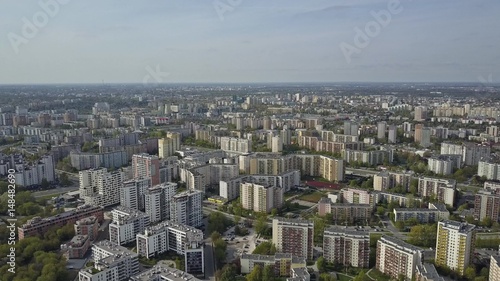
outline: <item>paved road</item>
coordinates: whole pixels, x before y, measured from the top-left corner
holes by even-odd
[[[59,194],[77,190],[80,188],[76,185],[72,185],[74,186],[65,187],[61,187],[53,189],[40,191],[33,192],[33,196],[36,198],[52,195],[59,195]]]

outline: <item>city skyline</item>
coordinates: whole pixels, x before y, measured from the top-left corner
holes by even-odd
[[[297,1],[277,1],[270,3],[259,1],[198,1],[186,3],[174,1],[144,3],[116,2],[46,0],[39,3],[6,2],[0,22],[0,58],[4,67],[0,69],[0,84],[145,83],[242,83],[414,82],[464,82],[495,83],[500,60],[495,48],[499,39],[498,3],[482,1],[385,1],[368,0],[355,3],[347,1],[306,3]]]

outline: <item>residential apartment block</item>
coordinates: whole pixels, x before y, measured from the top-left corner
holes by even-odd
[[[437,266],[438,265],[446,266],[462,275],[464,274],[467,267],[472,261],[475,247],[476,231],[474,225],[470,224],[447,220],[438,223],[437,239],[435,261]]]
[[[361,204],[339,203],[332,203],[331,199],[325,198],[321,198],[318,204],[318,214],[322,216],[327,215],[331,215],[335,221],[342,222],[348,222],[352,223],[356,221],[365,221],[370,219],[373,211],[373,206],[369,204]]]
[[[109,240],[114,243],[121,245],[127,244],[136,241],[136,235],[143,232],[145,228],[149,226],[149,216],[146,214],[137,210],[121,206],[117,206],[111,213],[113,218],[109,226]]]
[[[324,229],[323,244],[324,257],[327,262],[339,264],[348,267],[355,267],[368,268],[369,266],[370,238],[368,232],[350,230],[343,228],[332,227]]]
[[[137,178],[123,182],[123,185],[120,190],[120,205],[126,207],[138,210],[145,210],[145,200],[144,196],[145,192],[148,188],[152,187],[150,178]]]
[[[254,183],[262,185],[274,186],[279,188],[286,192],[300,184],[300,170],[292,170],[278,175],[245,175],[236,177],[229,180],[224,181],[220,181],[219,185],[220,189],[220,196],[224,198],[228,199],[228,201],[235,199],[240,196],[240,185],[243,183]]]
[[[489,276],[489,280],[491,281],[500,280],[500,256],[491,256],[490,265]]]
[[[392,277],[393,278],[397,278],[401,275],[405,276],[406,280],[411,280],[415,273],[417,265],[421,264],[423,256],[423,250],[396,238],[388,236],[384,236],[377,242],[376,259],[376,267],[379,271]]]
[[[440,155],[438,156],[429,158],[428,161],[428,170],[431,171],[436,174],[443,175],[449,175],[453,173],[455,168],[456,169],[457,169],[461,167],[462,159],[460,155]]]
[[[145,190],[144,196],[145,206],[145,213],[149,215],[150,223],[153,223],[169,219],[170,217],[170,209],[171,201],[176,191],[177,187],[177,183],[166,183],[154,186]]]
[[[270,213],[273,208],[281,208],[283,201],[283,196],[284,192],[281,188],[273,186],[268,186],[252,183],[241,183],[240,188],[240,196],[242,207],[243,209],[252,210],[258,212]]]
[[[401,221],[407,221],[411,219],[415,219],[420,223],[434,223],[440,220],[449,218],[449,212],[444,207],[444,210],[419,208],[394,208],[393,212],[394,214],[394,222]]]
[[[88,250],[91,244],[89,237],[90,236],[84,235],[75,235],[69,242],[63,245],[61,245],[61,249],[67,250],[69,260],[70,259],[83,259]]]
[[[121,171],[108,172],[106,168],[102,168],[100,169],[94,169],[82,171],[79,172],[79,185],[80,196],[85,202],[85,204],[95,206],[102,206],[106,207],[120,203],[120,190],[126,175]]]
[[[410,186],[413,173],[409,172],[395,172],[383,171],[373,176],[373,186],[374,190],[380,191],[384,191],[388,189],[392,189],[398,185],[402,185],[403,189],[408,191]]]
[[[426,177],[420,177],[418,184],[418,192],[419,196],[424,197],[435,197],[438,201],[446,204],[452,206],[454,205],[456,184],[456,181],[451,179],[445,179]]]
[[[474,218],[477,220],[482,221],[486,218],[490,218],[494,222],[498,222],[500,214],[500,194],[492,190],[480,190],[475,194],[474,209]]]
[[[109,241],[105,240],[95,243],[92,247],[92,258],[94,262],[94,266],[80,270],[79,275],[79,281],[99,281],[103,280],[110,281],[126,281],[130,277],[139,273],[139,266],[138,255],[124,247],[118,245]]]
[[[146,228],[143,234],[138,234],[136,239],[137,247],[137,253],[149,259],[150,258],[168,251],[172,251],[185,256],[186,270],[188,272],[204,272],[204,257],[203,232],[196,228],[170,221],[163,221],[160,224]]]
[[[240,261],[241,263],[241,274],[247,274],[252,272],[253,268],[258,265],[263,268],[269,265],[273,267],[275,276],[283,277],[292,276],[292,272],[291,272],[293,268],[302,268],[306,267],[306,262],[305,258],[301,257],[294,256],[289,253],[277,253],[274,255],[267,255],[245,254],[241,255]]]
[[[493,162],[485,159],[486,160],[479,161],[478,166],[478,174],[480,177],[484,177],[489,180],[495,180],[499,181],[500,179],[500,163]]]
[[[417,265],[416,270],[415,277],[415,281],[445,281],[444,278],[439,275],[434,265],[429,263],[424,263],[421,265]]]
[[[295,219],[275,218],[273,221],[272,243],[276,246],[277,252],[282,253],[289,253],[295,256],[304,257],[307,259],[313,259],[313,254],[314,224],[312,221]]]
[[[75,235],[86,235],[88,236],[90,241],[93,241],[97,239],[98,232],[99,228],[99,221],[97,217],[95,216],[90,216],[77,220],[74,224]]]
[[[300,170],[301,175],[312,176],[319,176],[331,181],[341,181],[344,179],[345,169],[343,160],[320,155],[300,154],[294,154],[286,155],[267,153],[255,153],[240,157],[240,170],[251,175],[278,175],[293,170]]]
[[[169,266],[164,263],[158,263],[151,268],[136,275],[131,277],[129,281],[200,281],[203,279],[199,279],[192,275],[186,272],[173,268]]]
[[[189,190],[184,192],[174,195],[170,203],[170,220],[174,222],[179,224],[183,224],[194,227],[200,227],[203,223],[202,221],[203,217],[202,208],[203,192],[196,190]]]
[[[98,222],[103,222],[103,212],[104,208],[99,206],[94,206],[84,205],[73,210],[69,211],[47,218],[35,217],[29,220],[24,224],[20,227],[18,227],[18,236],[20,240],[25,237],[38,235],[42,235],[46,232],[53,227],[60,227],[64,226],[68,224],[73,224],[77,221],[84,218],[91,216],[95,216]]]
[[[159,158],[166,158],[170,156],[173,156],[175,152],[176,151],[180,149],[181,139],[181,134],[179,133],[171,132],[167,132],[165,138],[159,139],[158,142],[158,150]]]
[[[252,149],[252,141],[248,139],[244,139],[228,137],[222,137],[221,136],[220,141],[221,150],[229,152],[249,153]]]
[[[143,153],[141,154],[136,154],[132,156],[132,164],[133,178],[151,178],[151,185],[153,186],[157,185],[161,183],[160,178],[160,162],[158,156]]]

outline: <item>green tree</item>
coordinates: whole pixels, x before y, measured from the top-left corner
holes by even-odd
[[[385,208],[381,206],[378,206],[377,209],[377,214],[381,216],[385,214]]]
[[[258,234],[262,235],[265,234],[266,231],[268,227],[267,222],[267,216],[265,215],[261,215],[257,220],[256,224],[255,225],[255,230]]]
[[[274,217],[278,214],[278,210],[275,208],[274,207],[271,211],[271,216]]]
[[[236,277],[236,269],[234,265],[232,264],[227,264],[223,266],[222,270],[218,271],[218,280],[221,281],[234,281]]]
[[[50,185],[50,184],[47,180],[46,178],[43,178],[41,182],[41,188],[43,189],[47,189]]]
[[[252,253],[253,254],[269,255],[273,255],[276,253],[276,249],[275,245],[271,242],[270,241],[266,241],[264,242],[263,242],[257,246],[256,247]]]
[[[408,234],[407,238],[408,238],[407,242],[414,245],[424,247],[434,247],[436,243],[437,225],[433,224],[434,225],[419,225],[413,226]]]
[[[221,239],[221,234],[219,232],[215,231],[213,231],[211,235],[211,242],[214,243],[218,240]]]
[[[226,258],[226,252],[227,246],[226,242],[222,239],[219,239],[215,241],[214,246],[214,253],[218,269],[219,268],[223,265],[223,264]]]
[[[263,270],[262,276],[262,280],[265,281],[273,281],[275,280],[274,267],[275,266],[270,265],[266,265]]]
[[[335,281],[336,279],[329,273],[321,273],[319,277],[319,281]]]
[[[255,265],[252,271],[246,276],[246,280],[249,281],[262,281],[263,276],[262,267],[259,265]]]
[[[474,280],[476,276],[476,270],[474,266],[473,265],[469,265],[465,270],[464,275],[469,280]]]
[[[64,173],[61,173],[59,177],[60,183],[63,186],[67,186],[71,184],[71,181],[69,179],[68,174],[63,172]]]
[[[317,260],[317,267],[320,273],[325,272],[326,272],[326,262],[323,256],[320,256]]]

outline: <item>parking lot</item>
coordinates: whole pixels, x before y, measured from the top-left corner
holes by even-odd
[[[257,239],[257,235],[253,229],[249,227],[249,234],[245,236],[236,236],[234,232],[234,227],[229,228],[223,235],[223,238],[227,243],[226,261],[231,261],[238,257],[242,254],[250,254],[254,251],[256,246],[262,242],[267,240],[261,239]]]

